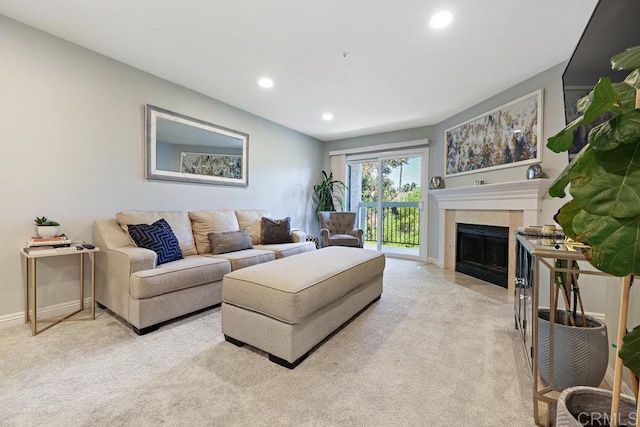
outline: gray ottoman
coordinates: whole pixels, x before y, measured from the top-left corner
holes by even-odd
[[[370,304],[381,297],[385,256],[378,252],[364,249],[341,247],[329,247],[237,270],[224,275],[222,287],[222,330],[226,340],[240,346],[246,343],[269,354],[270,360],[291,369],[295,368],[308,354],[311,349]]]

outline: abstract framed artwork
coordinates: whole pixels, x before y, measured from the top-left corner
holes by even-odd
[[[446,150],[445,157],[445,176],[469,174],[473,173],[540,162],[541,149],[539,144],[542,140],[542,120],[543,90],[540,89],[449,129],[445,131]]]
[[[181,173],[193,174],[207,176],[238,179],[242,178],[242,156],[238,155],[213,154],[209,153],[203,153],[181,152]]]

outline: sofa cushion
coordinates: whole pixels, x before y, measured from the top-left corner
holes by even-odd
[[[211,246],[208,237],[208,233],[219,233],[240,230],[236,216],[233,210],[225,209],[219,210],[205,210],[190,212],[188,214],[192,224],[196,247],[198,254],[204,254],[211,253]]]
[[[143,270],[133,273],[130,279],[130,295],[134,298],[148,298],[182,289],[196,286],[221,280],[223,276],[231,271],[230,263],[225,260],[199,256],[192,256],[179,260],[170,262],[153,269]]]
[[[262,219],[262,236],[261,240],[262,244],[272,244],[291,243],[292,241],[290,225],[290,217],[276,220],[264,217]]]
[[[116,221],[128,236],[127,224],[151,224],[162,218],[166,220],[178,240],[183,256],[197,255],[190,219],[187,212],[181,211],[140,211],[130,210],[120,212],[116,214]]]
[[[231,268],[233,271],[254,265],[276,260],[276,256],[273,251],[252,249],[247,249],[245,250],[216,255],[211,254],[205,256],[220,259],[227,259],[231,264]]]
[[[178,241],[167,221],[162,218],[150,225],[146,224],[128,224],[128,230],[129,234],[133,239],[137,246],[152,250],[157,254],[157,265],[184,258],[180,249]]]
[[[276,255],[277,259],[283,258],[289,256],[295,255],[314,250],[316,249],[315,242],[300,242],[298,243],[286,243],[280,244],[258,245],[253,246],[254,249],[264,250],[268,250],[273,251]]]
[[[262,217],[270,217],[269,212],[264,210],[237,210],[235,213],[241,230],[242,229],[247,229],[251,235],[252,244],[261,244],[262,222],[261,224]]]
[[[209,233],[208,237],[212,250],[211,254],[220,254],[253,248],[248,230],[234,231],[219,233]]]

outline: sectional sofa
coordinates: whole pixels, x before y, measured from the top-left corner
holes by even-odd
[[[231,271],[316,249],[314,242],[307,242],[305,233],[295,230],[291,231],[291,243],[263,244],[262,218],[270,218],[269,212],[262,210],[222,210],[182,211],[124,211],[117,214],[115,218],[96,220],[94,224],[94,243],[101,249],[96,255],[96,301],[126,322],[140,335],[157,329],[161,323],[222,303],[221,287],[223,276]],[[177,239],[183,258],[158,265],[158,254],[152,250],[136,246],[128,232],[128,224],[151,224],[163,218]],[[215,246],[212,254],[211,236],[247,230],[251,241],[249,248],[220,253],[219,248]]]

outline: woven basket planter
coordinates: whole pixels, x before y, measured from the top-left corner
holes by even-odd
[[[579,386],[565,389],[559,397],[557,404],[556,427],[610,426],[611,415],[610,415],[612,395],[612,391],[591,387]],[[636,419],[635,400],[631,397],[626,395],[620,395],[619,415],[617,417],[619,421],[618,426],[637,426]]]
[[[554,386],[563,389],[576,386],[587,386],[598,387],[605,375],[609,358],[607,331],[606,324],[590,316],[586,316],[591,327],[566,326],[557,322],[564,322],[566,311],[558,310],[556,314],[556,323],[554,327]],[[542,308],[539,312],[538,327],[538,367],[540,375],[546,384],[549,385],[549,325],[550,311]],[[582,316],[576,316],[577,325],[582,325]]]

